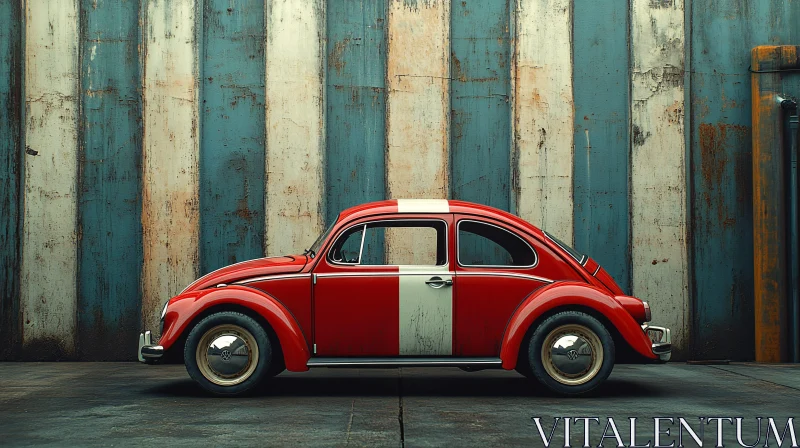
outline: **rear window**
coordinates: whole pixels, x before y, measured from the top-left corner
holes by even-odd
[[[560,247],[567,252],[577,261],[582,264],[584,261],[586,256],[565,243],[557,238],[553,235],[548,232],[544,231],[545,236],[548,238]]]

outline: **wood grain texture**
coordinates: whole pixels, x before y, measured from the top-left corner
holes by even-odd
[[[388,21],[387,90],[387,189],[389,198],[447,198],[449,183],[448,157],[449,141],[449,103],[450,44],[449,40],[450,10],[449,2],[440,0],[413,4],[399,0],[390,2]],[[429,248],[415,253],[410,259],[415,263],[435,259],[436,241],[414,233],[413,238],[402,241],[397,240],[398,233],[389,229],[386,236],[388,261],[395,255],[390,248]],[[422,241],[414,241],[415,237],[422,237]]]
[[[141,272],[142,256],[140,183],[141,149],[141,108],[139,59],[139,0],[81,0],[82,27],[81,32],[81,91],[82,111],[79,127],[82,136],[79,214],[81,237],[79,241],[78,357],[83,360],[129,360],[136,349],[140,323],[141,294],[139,277]]]
[[[326,146],[325,163],[326,223],[332,223],[342,210],[362,203],[384,199],[386,194],[386,59],[387,37],[386,32],[387,0],[333,0],[326,5],[326,27],[327,33],[325,84],[326,107],[325,112]],[[372,232],[365,242],[375,260],[384,260],[383,241],[378,238],[378,232]]]
[[[450,137],[451,183],[450,194],[452,198],[474,202],[512,211],[512,177],[511,76],[512,70],[511,31],[512,19],[511,2],[506,0],[492,2],[464,1],[453,3],[451,17],[451,122]],[[473,259],[488,255],[493,249],[488,242],[482,242],[463,249],[463,257]]]
[[[78,101],[79,60],[78,55],[79,29],[78,4],[76,0],[30,0],[25,3],[25,99],[26,103],[24,197],[21,280],[21,303],[23,326],[23,348],[25,358],[46,359],[73,357],[75,348],[77,268],[77,251]]]
[[[688,266],[686,247],[686,196],[683,69],[684,65],[684,13],[682,0],[664,3],[647,0],[633,0],[631,20],[632,63],[631,76],[631,111],[632,129],[631,186],[632,294],[648,301],[656,322],[672,329],[673,346],[677,356],[684,357],[689,323]]]
[[[507,210],[511,208],[511,91],[510,87],[511,69],[511,6],[508,0],[491,2],[463,1],[452,4],[451,23],[451,176],[451,198],[475,202]]]
[[[516,166],[516,213],[524,219],[551,232],[564,241],[573,242],[573,148],[574,102],[572,90],[572,13],[570,0],[518,0],[516,11],[516,36],[514,78],[514,139]]]
[[[200,262],[200,274],[206,273],[235,262],[262,257],[264,253],[264,200],[265,190],[264,167],[265,160],[264,89],[264,0],[203,0],[203,34],[201,68],[202,74],[202,96],[200,116]]]
[[[630,100],[629,91],[630,83],[628,2],[616,0],[575,0],[573,8],[573,40],[575,116],[574,135],[575,144],[574,161],[574,242],[577,249],[592,256],[608,271],[624,291],[630,292],[630,230],[629,201],[630,127],[629,118]]]
[[[199,213],[198,196],[198,94],[196,32],[196,5],[194,0],[147,0],[144,6],[144,64],[143,81],[144,87],[143,116],[144,120],[143,153],[142,217],[143,229],[142,320],[145,329],[157,330],[161,308],[164,302],[195,280],[198,274]]]
[[[266,8],[267,35],[266,46],[266,133],[267,137],[266,190],[266,251],[268,255],[296,253],[308,247],[323,230],[325,215],[324,208],[325,174],[324,165],[325,135],[323,63],[325,51],[325,8],[322,0],[268,0]]]
[[[0,349],[0,360],[12,359],[18,354],[20,341],[19,296],[20,232],[21,162],[22,124],[23,26],[21,3],[16,1],[0,1],[0,17],[8,18],[7,25],[0,28],[0,340],[6,341]]]

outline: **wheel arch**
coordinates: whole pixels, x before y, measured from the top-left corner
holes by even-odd
[[[272,359],[279,361],[285,369],[285,360],[280,341],[275,331],[267,320],[260,314],[251,308],[237,303],[219,303],[204,309],[193,317],[169,351],[179,354],[183,353],[186,341],[188,335],[202,320],[211,315],[223,312],[236,312],[247,316],[255,320],[266,331],[272,346],[273,354]]]
[[[618,359],[636,355],[649,359],[654,359],[649,340],[639,325],[621,305],[604,291],[591,285],[577,282],[562,282],[549,285],[536,291],[526,298],[514,313],[508,323],[502,340],[500,356],[503,368],[509,370],[514,369],[527,346],[530,334],[538,324],[556,313],[564,311],[581,311],[598,319],[609,331],[619,352]]]
[[[597,319],[609,332],[617,349],[622,348],[624,352],[633,350],[629,344],[607,317],[592,307],[576,304],[558,306],[552,308],[538,316],[529,326],[526,330],[519,348],[517,358],[517,363],[524,362],[528,347],[528,343],[535,328],[548,318],[561,312],[572,311],[581,312],[589,315]],[[617,356],[619,360],[619,353]]]
[[[232,285],[227,287],[204,290],[179,296],[171,300],[167,312],[167,322],[164,333],[159,342],[171,354],[182,353],[189,332],[203,319],[218,312],[229,311],[238,312],[254,319],[264,328],[268,335],[275,351],[278,355],[273,357],[281,360],[284,367],[292,371],[304,371],[308,369],[307,364],[310,354],[306,339],[299,325],[289,310],[276,299],[261,291],[244,286]]]

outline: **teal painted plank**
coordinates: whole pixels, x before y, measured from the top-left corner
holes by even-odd
[[[140,323],[140,286],[139,275],[142,262],[140,179],[141,137],[141,112],[139,60],[139,2],[135,0],[81,0],[81,74],[82,114],[79,120],[82,152],[80,162],[79,219],[82,236],[79,240],[78,357],[87,360],[130,360],[135,352]]]
[[[451,149],[451,198],[475,202],[507,210],[511,209],[511,117],[510,84],[511,62],[510,35],[510,4],[505,0],[486,2],[470,1],[453,2],[451,13]]]
[[[385,199],[385,115],[386,93],[385,89],[387,36],[385,30],[387,6],[385,0],[331,0],[327,6],[326,126],[327,151],[326,156],[326,197],[327,223],[332,222],[341,210],[361,203]],[[365,244],[379,244],[376,240]],[[382,250],[378,257],[383,258]]]
[[[751,114],[750,49],[758,45],[796,44],[800,38],[800,9],[792,2],[769,0],[742,3],[736,0],[714,0],[706,2],[693,2],[691,52],[691,138],[690,177],[693,194],[690,199],[691,215],[691,242],[693,314],[692,355],[695,359],[715,359],[752,360],[754,356],[754,297]]]
[[[576,248],[591,256],[605,268],[625,291],[630,291],[631,269],[629,206],[629,88],[630,84],[628,34],[628,2],[615,0],[577,0],[574,6],[574,37],[573,41],[575,122],[574,177],[574,242]]]
[[[12,359],[17,353],[20,340],[19,311],[19,259],[20,217],[19,211],[20,189],[20,155],[22,83],[22,16],[19,2],[12,0],[0,0],[0,17],[4,17],[6,25],[0,28],[0,341],[4,341],[0,347],[0,360]]]
[[[256,0],[233,2],[229,0],[207,0],[204,5],[203,17],[201,129],[200,154],[200,270],[204,273],[235,262],[264,256],[265,159],[264,48],[264,2]]]

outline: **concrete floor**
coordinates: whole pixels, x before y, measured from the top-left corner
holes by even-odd
[[[744,417],[744,441],[750,445],[756,440],[757,424],[755,417],[774,417],[781,431],[789,416],[799,420],[793,425],[800,439],[800,365],[742,365],[706,366],[678,364],[616,367],[606,384],[587,397],[561,399],[513,372],[499,371],[466,372],[448,368],[409,368],[385,370],[319,369],[304,373],[285,373],[275,378],[264,391],[250,398],[210,398],[190,380],[182,365],[148,366],[135,363],[0,363],[0,446],[140,446],[161,447],[184,446],[456,446],[543,446],[533,417],[541,417],[548,434],[555,416],[600,417],[600,425],[590,427],[590,443],[596,447],[609,417],[613,417],[625,444],[629,444],[629,417],[639,417],[637,442],[642,444],[653,437],[653,417],[684,417],[697,429],[699,417]],[[572,446],[583,445],[583,423],[573,423]],[[726,446],[737,446],[734,425],[724,424]],[[716,422],[705,428],[705,446],[715,446]],[[559,423],[554,445],[563,446],[563,429]],[[695,446],[688,435],[684,434],[684,446]],[[614,439],[607,439],[604,446],[615,446]],[[672,436],[677,435],[677,425],[672,425]]]

